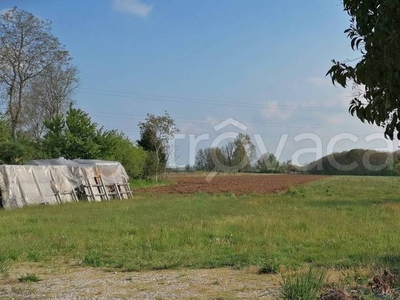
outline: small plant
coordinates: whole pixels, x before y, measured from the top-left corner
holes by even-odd
[[[27,273],[27,274],[20,277],[17,279],[21,282],[38,282],[42,280],[35,274],[33,273]]]
[[[97,251],[95,251],[89,250],[85,255],[83,260],[83,264],[88,266],[95,267],[100,267],[104,266],[104,263],[100,255]]]
[[[277,274],[279,270],[279,264],[276,260],[272,259],[266,259],[262,261],[261,261],[259,265],[258,274]]]
[[[43,255],[39,251],[34,250],[30,252],[29,252],[27,256],[28,261],[34,262],[38,262],[42,260],[43,259]]]
[[[305,191],[303,187],[298,187],[290,186],[284,193],[284,195],[291,197],[305,197]]]
[[[308,272],[304,273],[290,275],[283,277],[281,284],[282,289],[280,293],[279,299],[284,300],[316,300],[325,282],[325,272],[321,271],[314,271],[310,268]]]

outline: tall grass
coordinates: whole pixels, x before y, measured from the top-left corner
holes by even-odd
[[[387,177],[332,177],[296,188],[302,193],[285,193],[270,195],[250,195],[237,197],[232,195],[209,195],[202,193],[190,196],[174,195],[156,195],[136,194],[132,200],[97,203],[82,202],[55,206],[39,206],[0,212],[0,261],[73,262],[99,267],[109,267],[133,270],[179,268],[213,268],[227,266],[239,268],[249,265],[260,265],[260,261],[272,261],[275,267],[296,268],[305,264],[309,265],[342,268],[371,264],[396,264],[400,262],[400,236],[397,231],[400,226],[400,199],[399,195],[400,179]]]
[[[281,290],[280,294],[279,299],[284,300],[316,300],[325,282],[325,273],[322,271],[316,271],[310,268],[308,272],[288,275],[284,277],[281,283]]]

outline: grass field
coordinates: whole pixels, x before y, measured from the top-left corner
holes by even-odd
[[[0,211],[0,267],[6,263],[32,261],[47,264],[58,263],[76,263],[98,267],[120,268],[125,271],[175,268],[214,268],[226,266],[239,268],[250,265],[259,265],[274,268],[297,268],[307,264],[337,268],[348,268],[371,265],[394,266],[400,262],[400,177],[331,177],[300,186],[291,187],[288,191],[279,194],[234,196],[230,195],[209,195],[202,193],[189,196],[140,194],[128,201],[113,201],[104,203],[74,203],[56,206],[41,206],[12,210]]]

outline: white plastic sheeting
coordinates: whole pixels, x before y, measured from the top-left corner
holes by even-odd
[[[92,178],[101,175],[103,180],[106,185],[120,183],[125,181],[128,182],[129,178],[123,166],[118,162],[112,161],[96,160],[92,160],[76,159],[72,161],[72,162],[77,164],[80,168],[81,172],[83,172],[86,178]]]
[[[119,162],[96,160],[67,160],[63,158],[58,159],[40,160],[33,160],[22,166],[10,165],[0,165],[0,184],[2,207],[8,208],[20,207],[41,204],[54,204],[77,201],[79,196],[89,201],[101,201],[113,198],[125,199],[132,195],[128,182],[129,178],[124,168]]]
[[[111,184],[120,183],[124,181],[128,182],[129,178],[123,166],[118,162],[113,161],[81,159],[69,160],[62,158],[57,159],[37,160],[32,160],[25,165],[52,166],[60,166],[58,165],[68,166],[72,172],[79,174],[86,179],[90,179],[101,175],[103,180],[105,184]]]
[[[39,204],[55,204],[69,202],[77,200],[74,194],[75,188],[80,185],[83,178],[75,174],[66,166],[32,166],[0,165],[0,184],[2,203],[3,208],[11,208],[27,206]]]

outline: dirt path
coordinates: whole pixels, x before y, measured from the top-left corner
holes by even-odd
[[[242,270],[223,269],[201,270],[170,270],[139,272],[117,272],[98,269],[69,266],[55,267],[44,267],[30,263],[17,266],[11,269],[8,276],[0,279],[0,299],[99,299],[274,299],[279,285],[280,275],[258,275],[255,269],[250,268]],[[19,282],[18,278],[29,273],[35,273],[42,281],[23,283]]]

